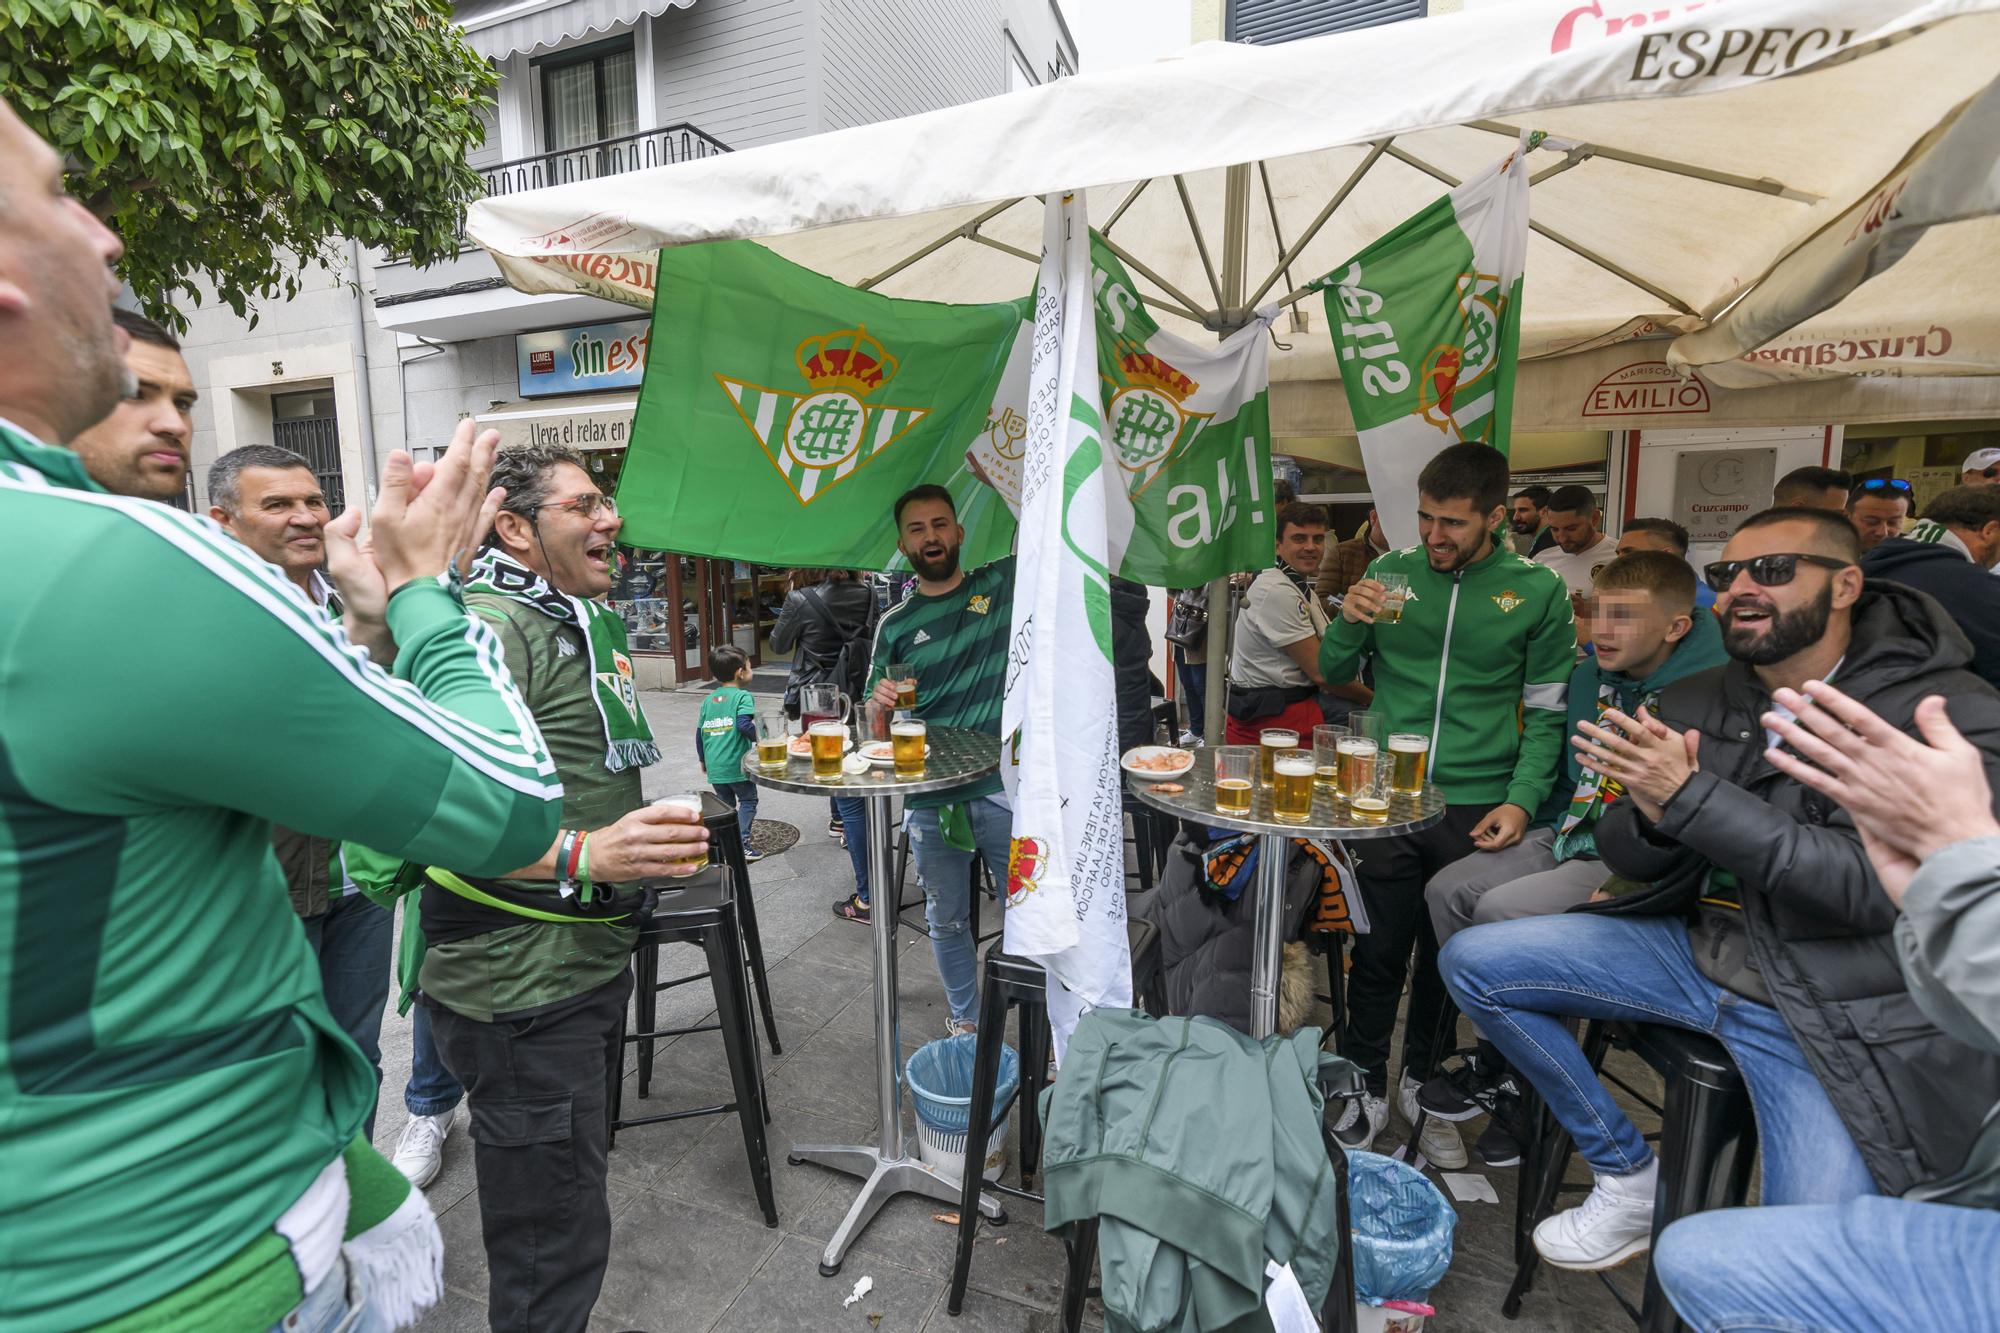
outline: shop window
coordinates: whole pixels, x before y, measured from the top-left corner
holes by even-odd
[[[551,180],[581,179],[600,175],[595,153],[588,150],[605,141],[629,136],[638,130],[636,58],[629,37],[538,60],[546,150],[551,156],[562,155],[551,163]]]

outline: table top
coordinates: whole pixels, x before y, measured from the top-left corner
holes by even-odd
[[[841,795],[879,798],[931,794],[965,786],[998,770],[1002,748],[997,737],[964,728],[931,726],[927,730],[928,754],[923,778],[897,779],[892,765],[871,766],[863,775],[844,771],[839,781],[818,781],[813,775],[810,757],[790,754],[784,771],[772,774],[758,767],[754,746],[743,760],[743,776],[766,788],[808,795]]]
[[[1427,784],[1420,795],[1396,795],[1392,800],[1386,824],[1364,824],[1353,819],[1345,804],[1316,783],[1311,813],[1307,823],[1282,823],[1272,816],[1272,789],[1260,783],[1254,788],[1251,809],[1247,815],[1217,813],[1213,802],[1213,760],[1208,750],[1198,748],[1193,769],[1175,778],[1126,774],[1130,790],[1142,802],[1167,813],[1209,826],[1244,832],[1325,838],[1342,841],[1386,838],[1421,830],[1442,820],[1446,802],[1436,787]],[[1164,794],[1151,789],[1163,782],[1179,784],[1186,790],[1181,794]]]

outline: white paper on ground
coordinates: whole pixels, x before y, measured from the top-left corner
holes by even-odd
[[[1308,1301],[1291,1267],[1267,1260],[1266,1275],[1271,1280],[1265,1294],[1265,1306],[1275,1333],[1320,1333],[1320,1319]]]
[[[1484,1176],[1468,1173],[1441,1173],[1441,1177],[1455,1200],[1461,1202],[1477,1202],[1498,1203],[1499,1199],[1490,1181]]]
[[[873,1281],[871,1276],[862,1276],[855,1284],[851,1293],[843,1302],[843,1308],[851,1307],[859,1301],[873,1289]]]

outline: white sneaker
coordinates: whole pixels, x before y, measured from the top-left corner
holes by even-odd
[[[1332,1132],[1346,1151],[1367,1151],[1387,1123],[1389,1112],[1386,1099],[1367,1092],[1361,1098],[1349,1100],[1341,1117],[1333,1127]]]
[[[1434,1116],[1426,1116],[1417,1151],[1432,1165],[1444,1170],[1460,1170],[1468,1165],[1470,1159],[1457,1125]],[[1421,1085],[1406,1072],[1400,1078],[1398,1107],[1406,1121],[1414,1127],[1420,1112],[1418,1097]]]
[[[1650,1248],[1658,1165],[1656,1159],[1643,1170],[1624,1177],[1596,1175],[1594,1189],[1579,1206],[1554,1214],[1537,1224],[1533,1237],[1537,1252],[1553,1267],[1590,1272],[1614,1267]]]
[[[1179,745],[1184,748],[1192,748],[1201,744],[1203,739],[1190,729],[1181,733],[1178,739]]]
[[[437,1115],[412,1116],[407,1123],[392,1157],[392,1163],[418,1190],[426,1187],[441,1171],[443,1148],[456,1108]]]

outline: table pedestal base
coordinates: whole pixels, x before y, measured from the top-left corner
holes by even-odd
[[[810,1162],[863,1178],[864,1185],[828,1244],[818,1269],[823,1277],[838,1274],[849,1246],[889,1199],[900,1194],[918,1194],[938,1202],[956,1205],[961,1197],[961,1181],[944,1177],[928,1164],[912,1158],[888,1158],[874,1147],[801,1145],[787,1156],[791,1165]],[[1006,1219],[998,1201],[983,1193],[978,1203],[982,1216],[999,1223]]]

